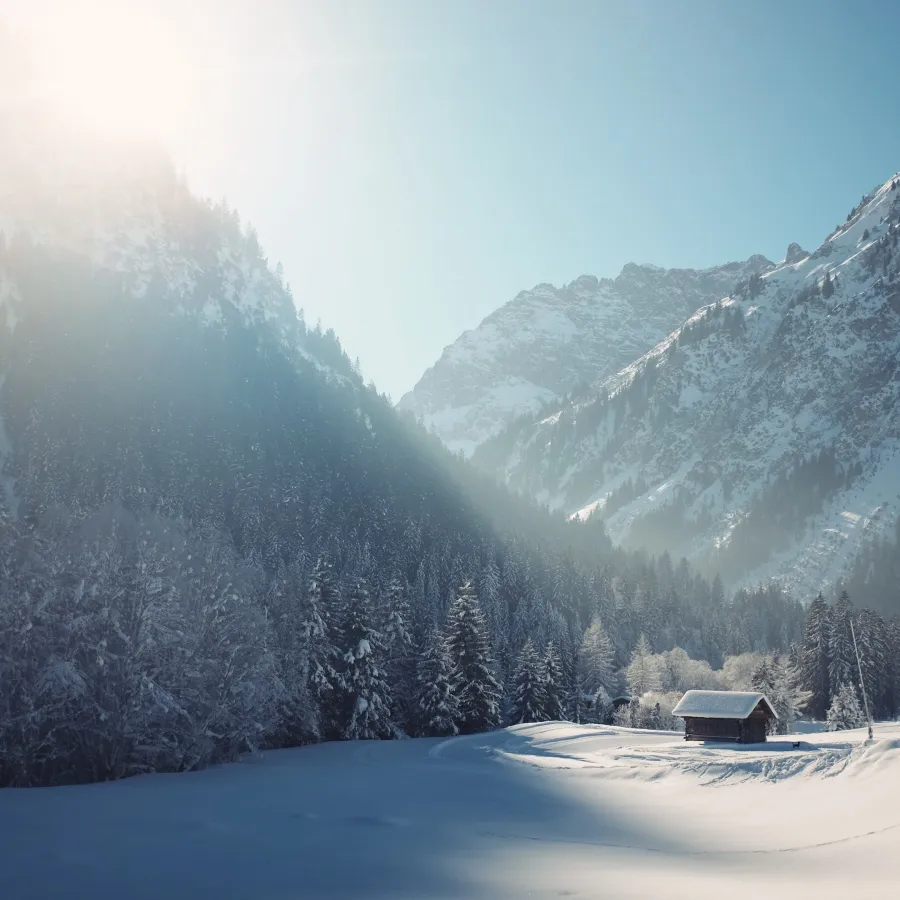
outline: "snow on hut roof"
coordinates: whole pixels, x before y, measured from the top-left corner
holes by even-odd
[[[683,717],[704,718],[747,719],[762,700],[774,718],[778,717],[772,705],[762,693],[754,692],[737,692],[702,690],[689,690],[684,695],[675,708],[673,714]]]

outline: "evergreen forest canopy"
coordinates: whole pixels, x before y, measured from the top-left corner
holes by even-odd
[[[656,653],[676,647],[716,668],[739,653],[785,651],[803,635],[802,606],[772,586],[727,598],[721,580],[699,577],[685,562],[615,549],[598,521],[571,522],[509,492],[456,457],[363,382],[333,333],[307,327],[294,310],[289,290],[229,210],[197,202],[174,179],[157,188],[170,194],[165,228],[202,274],[187,297],[165,277],[172,263],[160,249],[145,289],[135,292],[132,273],[95,266],[87,257],[19,235],[0,244],[0,284],[17,295],[15,327],[0,327],[0,548],[0,784],[29,785],[103,780],[149,771],[196,769],[253,750],[322,740],[475,731],[534,715],[585,716],[582,652],[586,638],[608,655],[608,671],[591,695],[628,690],[626,673],[638,645]],[[212,324],[196,314],[208,298],[232,295],[213,262],[225,242],[238,243],[275,309],[291,311],[274,323],[222,300],[223,320]]]

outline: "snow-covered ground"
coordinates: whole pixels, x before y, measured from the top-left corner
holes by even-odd
[[[900,841],[900,723],[876,726],[875,742],[866,746],[864,731],[798,736],[747,748],[688,744],[669,734],[552,723],[448,740],[332,744],[271,753],[242,763],[193,774],[152,776],[93,786],[0,791],[0,896],[6,900],[78,898],[97,900],[350,898],[698,897],[703,896],[753,897],[772,889],[789,898],[884,897],[895,895]]]

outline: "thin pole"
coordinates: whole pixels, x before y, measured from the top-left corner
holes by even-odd
[[[858,667],[861,688],[863,696],[865,712],[868,725],[868,736],[869,740],[873,740],[873,727],[868,705],[866,692],[860,658],[852,618],[850,618],[850,625]]]

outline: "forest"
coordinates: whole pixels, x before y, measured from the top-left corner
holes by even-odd
[[[824,716],[841,690],[860,686],[846,666],[846,603],[809,609],[771,585],[729,596],[720,577],[703,577],[682,560],[613,547],[599,518],[574,522],[515,494],[450,452],[363,380],[334,333],[306,325],[279,270],[270,268],[255,237],[226,206],[199,203],[175,179],[160,186],[167,212],[148,269],[96,267],[84,256],[21,236],[0,244],[0,286],[17,299],[15,327],[0,332],[0,785],[50,785],[114,779],[145,772],[193,770],[262,749],[329,740],[470,732],[537,718],[606,721],[615,696],[633,697],[625,713],[633,725],[663,724],[667,695],[701,684],[772,684],[773,702]],[[897,625],[866,611],[854,615],[870,661],[876,712],[896,711],[896,678],[884,661],[896,657]],[[226,249],[243,260],[237,277],[218,263]],[[209,297],[229,298],[219,319],[209,322]],[[249,316],[238,300],[252,290],[256,301]]]
[[[642,634],[655,652],[677,647],[718,667],[727,655],[787,649],[802,633],[803,607],[773,587],[729,599],[720,580],[700,578],[685,562],[615,549],[599,521],[572,522],[510,492],[450,453],[361,379],[333,333],[305,325],[281,279],[225,207],[174,203],[169,225],[181,246],[209,267],[193,298],[177,293],[165,276],[173,264],[160,253],[146,287],[136,293],[129,274],[98,269],[76,254],[21,238],[0,247],[0,278],[20,296],[16,329],[0,331],[0,420],[11,451],[3,460],[0,525],[0,783],[49,784],[109,779],[147,771],[195,769],[255,749],[333,738],[423,732],[415,710],[440,701],[444,676],[459,687],[459,660],[442,654],[467,583],[474,599],[458,638],[483,645],[490,687],[476,704],[481,725],[498,724],[511,716],[512,679],[527,645],[558,670],[559,702],[571,706],[582,636],[598,616],[610,641],[613,671],[623,669]],[[228,293],[209,260],[228,241],[238,243],[281,318],[248,322],[235,308],[218,328],[190,314],[211,293]],[[416,688],[430,665],[435,693],[426,703]],[[467,712],[453,727],[474,728]]]

